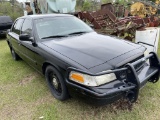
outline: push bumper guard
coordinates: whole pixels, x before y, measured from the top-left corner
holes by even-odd
[[[111,73],[115,73],[115,74],[123,71],[124,72],[126,73],[126,79],[121,80],[124,84],[120,86],[113,88],[108,91],[103,93],[99,93],[94,91],[88,87],[80,85],[69,80],[69,75],[67,80],[66,81],[67,83],[72,86],[82,90],[99,98],[114,94],[120,92],[125,92],[126,94],[127,99],[131,102],[135,102],[138,98],[140,88],[142,88],[147,82],[148,81],[154,83],[155,83],[159,80],[160,72],[160,65],[159,60],[156,54],[157,53],[152,52],[147,56],[140,59],[132,63],[128,63],[125,67],[106,72],[95,74],[90,73],[80,70],[73,68],[68,68],[67,72],[68,74],[68,76],[71,71],[75,71],[93,76],[98,76]],[[145,63],[148,59],[149,61],[149,65],[142,66],[144,67],[138,71],[136,71],[135,66],[141,63]],[[118,78],[117,80],[119,80]],[[108,82],[107,84],[109,84]]]

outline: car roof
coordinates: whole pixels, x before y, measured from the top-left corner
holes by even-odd
[[[19,18],[27,18],[36,19],[45,18],[58,17],[68,17],[73,15],[65,14],[40,14],[38,15],[29,15],[21,17]]]

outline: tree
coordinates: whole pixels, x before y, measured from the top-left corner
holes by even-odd
[[[0,15],[8,15],[9,16],[14,20],[18,17],[23,16],[23,10],[18,6],[15,4],[13,5],[8,1],[3,2],[5,1],[1,2],[0,3]]]
[[[85,11],[87,11],[91,9],[91,3],[89,1],[85,1],[83,4],[82,10]]]
[[[101,0],[102,5],[103,4],[108,3],[112,3],[114,1],[110,0]]]

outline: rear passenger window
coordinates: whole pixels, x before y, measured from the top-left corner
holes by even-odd
[[[22,34],[26,34],[31,35],[32,31],[32,21],[29,19],[25,19],[25,20],[22,26]]]
[[[20,33],[23,21],[25,20],[23,19],[18,19],[15,23],[12,29],[12,33],[13,32],[17,34],[20,35]]]

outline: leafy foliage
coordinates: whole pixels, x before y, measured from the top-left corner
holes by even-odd
[[[108,3],[112,3],[114,1],[110,0],[102,0],[102,4]]]
[[[10,2],[0,2],[0,15],[8,15],[9,16],[14,20],[19,17],[22,16],[23,16],[23,10],[17,5],[12,6]]]
[[[85,1],[83,4],[82,10],[85,11],[90,9],[91,7],[91,3],[89,1]]]

